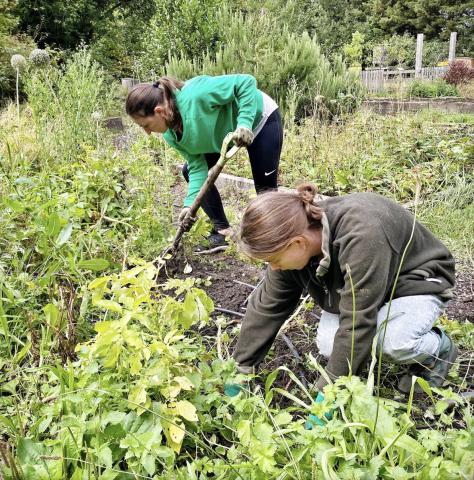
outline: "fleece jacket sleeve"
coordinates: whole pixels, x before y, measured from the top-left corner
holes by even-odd
[[[257,87],[256,80],[252,75],[242,74],[237,74],[233,75],[226,75],[210,77],[207,94],[211,105],[216,107],[235,101],[238,107],[237,126],[245,127],[251,130],[257,113]]]
[[[239,366],[240,370],[245,373],[249,372],[262,361],[270,348],[280,328],[288,317],[293,313],[301,296],[302,288],[290,271],[275,271],[268,268],[264,280],[251,296],[233,356]]]
[[[378,311],[382,304],[386,293],[386,286],[390,268],[394,268],[392,263],[397,261],[380,225],[375,220],[373,225],[368,225],[369,222],[354,222],[348,214],[345,221],[354,223],[341,229],[348,233],[338,236],[334,244],[339,250],[339,262],[344,279],[344,286],[340,292],[340,324],[335,336],[333,349],[326,368],[328,374],[332,379],[349,374],[349,364],[352,359],[352,372],[356,374],[370,354],[373,340],[376,333]],[[322,376],[316,385],[320,391],[327,382]],[[354,347],[352,353],[352,337],[354,333]]]

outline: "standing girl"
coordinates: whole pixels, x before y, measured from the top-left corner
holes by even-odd
[[[224,137],[230,132],[235,132],[233,137],[235,145],[247,147],[255,186],[257,193],[277,188],[278,169],[283,137],[281,119],[277,104],[266,94],[257,89],[255,78],[251,75],[236,74],[219,76],[198,76],[184,83],[170,77],[163,77],[151,84],[144,83],[135,86],[127,95],[126,110],[128,115],[149,134],[153,132],[162,133],[165,141],[179,152],[184,159],[183,174],[188,184],[188,191],[178,220],[183,220],[207,176],[208,172],[217,162]],[[227,246],[226,237],[232,232],[218,190],[213,185],[203,200],[202,206],[214,226],[208,242],[209,251],[221,250]]]

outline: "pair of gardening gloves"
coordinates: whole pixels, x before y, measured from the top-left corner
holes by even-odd
[[[234,397],[243,391],[243,387],[241,383],[226,383],[224,386],[224,393],[229,397]],[[318,416],[314,414],[310,414],[307,419],[305,423],[305,430],[312,430],[316,426],[324,426],[326,422],[324,421]],[[319,392],[314,400],[316,404],[321,404],[324,400],[324,396],[322,392]],[[332,409],[324,413],[325,420],[331,420],[333,416],[333,409]]]
[[[238,127],[233,133],[232,139],[237,147],[247,147],[253,142],[254,136],[252,130],[246,127]],[[178,222],[181,224],[185,231],[189,231],[195,222],[196,218],[189,215],[190,207],[184,207],[181,211],[178,218]]]

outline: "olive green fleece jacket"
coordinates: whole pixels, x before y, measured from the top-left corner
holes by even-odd
[[[446,247],[419,222],[415,222],[413,237],[410,243],[413,224],[413,215],[392,201],[376,194],[359,193],[327,199],[316,204],[324,209],[322,221],[322,256],[312,259],[304,269],[283,271],[267,269],[264,280],[251,296],[236,347],[233,355],[241,372],[250,373],[265,357],[282,325],[295,309],[302,293],[306,290],[324,310],[340,315],[340,326],[335,337],[333,350],[326,368],[328,375],[333,379],[349,373],[348,365],[351,355],[353,320],[353,301],[349,273],[352,278],[355,294],[354,346],[352,371],[356,374],[369,356],[376,331],[378,309],[389,300],[402,259],[404,248],[409,245],[395,288],[394,298],[412,295],[434,294],[444,299],[451,298],[454,285],[454,259]],[[321,390],[327,382],[321,377],[316,386]]]
[[[263,106],[263,97],[261,91],[257,89],[256,80],[253,76],[245,74],[236,74],[217,76],[199,76],[187,81],[181,89],[174,92],[177,107],[181,116],[183,131],[180,139],[174,130],[168,129],[163,136],[166,142],[178,151],[188,164],[189,180],[188,192],[183,205],[190,207],[208,175],[208,166],[204,154],[220,152],[225,136],[239,127],[245,127],[252,130],[257,126],[262,116]]]

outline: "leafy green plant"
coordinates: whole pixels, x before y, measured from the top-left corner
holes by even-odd
[[[351,66],[356,67],[361,67],[361,64],[363,52],[363,46],[365,38],[364,35],[357,31],[352,34],[352,40],[350,44],[344,45],[343,50],[345,56]]]
[[[373,395],[373,367],[367,383],[352,375],[326,386],[324,404],[314,404],[312,391],[286,366],[246,382],[237,375],[234,362],[225,358],[225,349],[233,339],[217,318],[218,339],[214,334],[213,304],[196,279],[164,279],[159,273],[163,263],[151,264],[172,236],[172,199],[169,192],[175,164],[168,150],[158,138],[135,137],[132,130],[128,150],[114,150],[100,125],[100,109],[85,97],[103,90],[92,85],[93,71],[105,82],[83,50],[63,71],[49,66],[36,75],[46,80],[31,103],[21,110],[19,129],[13,104],[0,113],[0,381],[0,472],[5,480],[101,480],[143,478],[158,480],[246,479],[461,478],[472,478],[474,425],[471,411],[456,392],[431,388],[418,379],[428,396],[427,418],[436,419],[429,432],[416,429],[417,407],[412,397],[405,404]],[[377,190],[400,200],[411,199],[414,191],[413,167],[423,181],[427,208],[447,204],[440,214],[447,229],[447,210],[470,212],[473,183],[469,179],[471,148],[466,127],[453,123],[445,133],[447,117],[424,114],[387,118],[361,112],[342,123],[327,124],[311,119],[296,125],[287,118],[286,148],[282,160],[282,179],[286,185],[313,174],[324,192],[346,192],[355,189]],[[446,326],[460,344],[471,345],[471,331],[462,323]],[[324,418],[324,427],[310,431],[304,429],[305,418],[310,412]],[[242,381],[243,391],[233,398],[223,395],[224,384],[237,379]],[[294,116],[301,85],[294,81],[290,87],[289,112]],[[93,124],[82,137],[73,114]],[[322,367],[309,355],[308,370],[322,372]],[[68,74],[73,88],[68,97],[63,81]],[[288,381],[283,389],[277,380],[282,373]],[[326,409],[335,410],[331,420],[322,415]],[[457,220],[468,231],[467,215]],[[206,228],[202,220],[195,236]],[[466,116],[449,119],[466,122]],[[449,411],[451,399],[458,406]],[[232,168],[243,167],[236,159]]]
[[[7,344],[1,341],[0,350],[7,358],[11,356],[19,361],[25,357],[37,364],[49,361],[49,356],[58,354],[62,358],[72,358],[75,342],[91,332],[87,316],[87,302],[78,302],[78,295],[87,281],[99,271],[118,268],[127,256],[137,254],[154,258],[163,247],[169,235],[171,199],[169,189],[171,163],[164,161],[158,166],[145,137],[133,144],[130,151],[119,156],[109,149],[83,151],[73,162],[66,163],[49,153],[45,163],[41,147],[29,151],[28,143],[33,128],[11,130],[7,127],[2,129],[0,156],[0,183],[3,193],[0,203],[4,213],[0,219],[0,289],[2,293],[2,308],[5,315],[6,328],[15,340]],[[59,311],[60,325],[51,321],[43,310],[46,306]],[[157,194],[161,201],[160,205],[154,202]],[[165,176],[160,186],[156,180]]]
[[[407,93],[409,96],[416,97],[428,98],[437,97],[458,96],[458,93],[456,87],[447,83],[447,82],[442,79],[438,79],[433,81],[426,81],[416,80],[411,83],[408,88]]]

